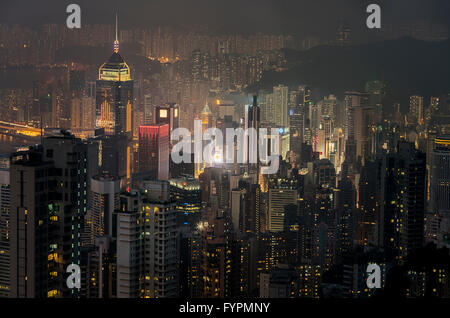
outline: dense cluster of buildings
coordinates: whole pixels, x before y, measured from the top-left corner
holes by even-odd
[[[154,88],[145,78],[133,79],[133,71],[119,53],[119,41],[116,28],[113,54],[98,70],[95,80],[86,80],[86,71],[74,67],[48,83],[36,82],[32,90],[1,91],[2,102],[14,100],[15,111],[8,120],[23,125],[25,131],[35,122],[45,135],[33,146],[21,147],[9,154],[0,156],[0,297],[158,298],[167,297],[370,297],[378,292],[366,286],[368,264],[377,263],[382,269],[382,289],[391,283],[388,277],[394,268],[403,268],[409,283],[402,290],[403,296],[425,296],[450,297],[450,268],[445,255],[430,264],[416,262],[430,248],[440,256],[450,244],[450,95],[431,97],[428,103],[423,96],[411,96],[408,115],[402,114],[398,104],[390,114],[383,102],[384,84],[379,81],[368,82],[363,92],[345,92],[343,101],[332,95],[314,99],[312,89],[306,85],[295,87],[278,85],[269,91],[260,91],[251,104],[246,96],[227,94],[259,80],[263,70],[269,67],[283,67],[283,58],[278,51],[290,39],[257,37],[246,44],[239,38],[234,39],[233,50],[218,40],[220,51],[212,54],[211,50],[189,50],[190,60],[182,78],[175,63],[162,66],[161,83],[179,83],[200,88],[196,96],[182,94],[171,86]],[[193,132],[194,119],[200,120],[203,132],[209,128],[276,128],[279,133],[275,144],[280,155],[279,170],[273,174],[262,174],[260,164],[216,161],[211,164],[190,162],[174,164],[170,154],[174,144],[170,133],[183,126]],[[81,267],[81,288],[68,288],[66,267],[75,263]],[[148,41],[147,56],[165,46]],[[252,44],[251,56],[240,55],[243,46]],[[179,92],[173,100],[164,90]],[[261,45],[270,52],[257,55]],[[146,85],[159,93],[146,93]]]

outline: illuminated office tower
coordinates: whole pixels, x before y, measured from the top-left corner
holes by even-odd
[[[301,145],[303,141],[303,128],[304,122],[303,113],[303,105],[301,102],[300,93],[296,90],[290,91],[290,98],[289,121],[290,143],[290,151],[294,152],[299,156],[301,153]],[[298,162],[300,159],[298,156]]]
[[[199,82],[202,78],[202,56],[203,58],[202,53],[200,50],[194,50],[191,55],[192,66],[191,73],[193,82]]]
[[[285,214],[285,207],[289,205],[297,205],[297,192],[296,185],[294,181],[295,180],[278,178],[279,179],[270,179],[269,184],[269,191],[268,214],[268,231],[273,232],[280,232],[284,230]]]
[[[438,114],[440,107],[440,101],[439,97],[430,97],[430,110],[431,116]]]
[[[306,86],[300,86],[297,90],[293,90],[290,95],[289,125],[290,141],[290,150],[299,156],[297,162],[300,162],[301,152],[301,148],[303,141],[304,135],[305,121],[305,117],[306,109],[308,109],[311,99],[311,89]]]
[[[114,43],[114,48],[113,53],[109,59],[99,68],[99,76],[96,85],[96,99],[97,121],[97,127],[104,128],[107,135],[122,134],[129,134],[132,130],[132,114],[133,92],[133,81],[131,78],[130,68],[119,53],[119,46],[117,24],[117,15],[116,17],[116,39]]]
[[[71,99],[70,106],[70,112],[71,124],[70,126],[72,131],[76,131],[82,129],[82,112],[83,112],[82,108],[82,104],[81,97],[74,97]]]
[[[240,181],[238,188],[233,189],[231,193],[231,208],[233,229],[235,233],[250,233],[259,234],[260,230],[260,200],[261,190],[259,184],[251,184],[245,181]]]
[[[11,256],[10,267],[11,279],[10,297],[77,297],[78,293],[77,289],[68,290],[65,279],[66,267],[70,264],[80,264],[81,234],[84,216],[87,210],[87,144],[64,131],[61,135],[47,138],[43,140],[43,145],[26,151],[16,153],[12,155],[10,171],[11,177],[11,210],[15,217],[10,220],[10,230]]]
[[[82,106],[82,128],[86,130],[94,130],[95,126],[95,116],[96,118],[95,110],[96,106],[95,105],[95,97],[88,96],[84,96],[81,98]]]
[[[335,95],[328,95],[330,96],[325,96],[322,100],[317,103],[320,104],[321,114],[321,116],[328,116],[332,119],[333,123],[337,123],[337,111],[338,113],[337,104],[337,99]]]
[[[140,126],[139,129],[139,149],[138,158],[139,172],[144,173],[148,172],[155,178],[159,180],[169,180],[169,124],[162,124],[164,125]]]
[[[384,83],[380,81],[374,80],[375,81],[370,81],[366,83],[365,87],[365,91],[370,94],[369,95],[369,104],[374,108],[375,118],[375,122],[379,124],[382,120],[383,113],[382,106],[382,102],[385,92],[385,87]]]
[[[184,224],[189,223],[200,213],[201,207],[201,193],[199,180],[192,177],[181,177],[179,178],[173,178],[169,180],[170,184],[170,196],[172,200],[177,202],[177,219],[179,220],[178,224]]]
[[[346,120],[344,124],[345,128],[344,132],[346,137],[346,161],[350,163],[356,163],[359,156],[363,159],[368,157],[370,155],[371,145],[371,137],[370,133],[374,122],[374,112],[373,108],[369,103],[369,94],[356,92],[345,92],[345,106]]]
[[[197,116],[196,120],[200,119],[201,121],[201,133],[204,134],[207,129],[212,127],[212,114],[210,109],[207,103],[206,103],[201,112],[200,117],[199,119]],[[194,175],[197,179],[199,177],[201,173],[205,170],[206,166],[206,162],[202,162],[198,163],[195,163],[195,170]],[[203,145],[207,145],[205,144],[209,141],[203,141]]]
[[[113,221],[112,219],[113,213],[119,207],[120,178],[112,175],[104,174],[92,177],[90,187],[91,207],[86,216],[83,236],[83,244],[95,244],[95,238],[106,235],[112,235]]]
[[[122,181],[126,180],[125,178],[131,175],[131,167],[129,162],[131,151],[129,139],[126,135],[104,135],[102,131],[100,130],[99,134],[94,137],[89,139],[90,144],[96,149],[97,155],[96,161],[92,156],[92,160],[88,163],[91,165],[95,161],[97,167],[93,173],[93,175],[100,173],[106,173],[116,175],[123,179]]]
[[[254,155],[251,154],[255,148],[250,140],[250,135],[247,143],[248,147],[248,171],[249,175],[256,175],[256,183],[258,183],[259,171],[259,138],[260,116],[260,109],[257,103],[257,97],[256,94],[253,98],[253,102],[252,106],[248,110],[248,125],[247,123],[249,129],[254,129],[256,133],[256,163],[251,162],[250,158]]]
[[[162,106],[156,106],[154,109],[154,124],[160,125],[167,124],[169,125],[169,131],[170,135],[174,129],[178,128],[180,124],[179,113],[179,108],[177,104],[173,103],[169,103]]]
[[[320,187],[333,188],[336,184],[336,174],[335,169],[332,163],[327,159],[321,159],[313,162],[312,176],[314,185]]]
[[[381,181],[381,209],[380,214],[379,241],[380,247],[384,248],[387,255],[391,255],[399,261],[422,246],[424,239],[424,216],[426,197],[426,175],[425,154],[419,151],[414,149],[414,144],[399,140],[397,148],[397,153],[387,154],[383,159]]]
[[[450,246],[450,136],[441,136],[434,139],[435,147],[432,152],[431,157],[431,186],[430,190],[431,194],[430,200],[431,208],[431,213],[439,220],[435,237],[439,246],[444,245]]]
[[[273,103],[271,112],[274,118],[272,123],[277,124],[278,128],[284,128],[289,127],[289,119],[288,115],[289,115],[288,103],[289,99],[288,92],[288,87],[283,85],[279,85],[274,87],[273,88]]]
[[[130,68],[119,53],[118,27],[117,15],[116,17],[116,38],[113,53],[109,59],[99,68],[99,76],[96,82],[96,127],[104,129],[105,138],[105,143],[110,142],[112,147],[117,149],[117,153],[111,152],[104,154],[109,155],[113,155],[113,161],[119,161],[120,167],[114,171],[107,171],[110,173],[116,174],[129,180],[131,176],[131,154],[132,122],[133,90],[133,81],[131,78]],[[107,161],[112,159],[105,156],[102,160]],[[125,143],[115,140],[116,139],[125,139]],[[114,136],[112,138],[107,136]]]
[[[420,125],[423,124],[424,118],[424,100],[423,96],[414,95],[410,97],[409,113],[409,117],[411,121],[411,123],[416,123]]]
[[[9,156],[0,156],[0,298],[4,298],[8,297],[10,288],[9,284],[10,278],[9,268],[10,260],[9,227],[10,217],[10,192],[9,169]]]

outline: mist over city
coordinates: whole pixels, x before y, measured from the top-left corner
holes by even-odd
[[[441,299],[450,298],[450,5],[448,1],[265,0],[215,1],[197,0],[59,1],[3,0],[0,6],[0,298],[64,299],[171,298],[177,312],[204,314],[247,312],[275,313],[275,299],[417,299]],[[188,303],[192,299],[216,299],[215,303]]]

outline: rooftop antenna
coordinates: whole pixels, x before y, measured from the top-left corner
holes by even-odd
[[[115,35],[114,48],[114,52],[117,53],[119,52],[119,46],[118,29],[118,10],[116,11],[115,22]]]

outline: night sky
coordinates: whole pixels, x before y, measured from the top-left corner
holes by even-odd
[[[450,1],[446,0],[125,0],[0,0],[0,22],[23,24],[64,23],[67,16],[65,9],[69,3],[78,3],[82,10],[82,23],[96,23],[109,24],[113,23],[113,13],[118,5],[121,19],[120,23],[123,28],[134,26],[148,26],[158,24],[181,26],[188,25],[204,25],[209,27],[211,31],[222,33],[291,33],[303,36],[308,35],[325,37],[334,35],[340,20],[349,24],[356,36],[363,36],[369,30],[364,26],[367,17],[366,6],[370,3],[378,3],[382,9],[382,23],[398,25],[413,24],[423,21],[432,22],[438,25],[450,26]]]

